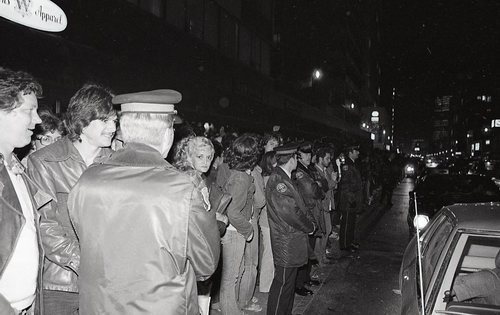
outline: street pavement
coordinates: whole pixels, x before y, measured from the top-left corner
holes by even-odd
[[[315,271],[322,283],[318,286],[314,286],[310,288],[315,294],[304,297],[295,294],[293,314],[312,314],[316,315],[327,314],[361,314],[382,315],[400,314],[401,299],[399,289],[399,270],[402,257],[408,241],[408,227],[406,221],[406,217],[408,206],[408,192],[413,189],[413,180],[405,179],[395,188],[392,200],[392,207],[385,207],[379,203],[378,197],[374,198],[375,202],[370,206],[358,217],[356,235],[362,247],[355,253],[341,253],[338,247],[338,242],[334,242],[333,253],[337,257],[332,264],[319,266]],[[246,314],[266,314],[267,294],[258,292],[258,287],[255,296],[262,307],[262,311],[258,312],[247,311]],[[215,315],[221,314],[218,310],[212,309],[210,314]]]

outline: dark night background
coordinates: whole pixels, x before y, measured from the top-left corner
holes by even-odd
[[[392,89],[396,88],[395,107],[396,122],[395,132],[411,137],[430,137],[432,111],[435,97],[439,95],[470,92],[477,93],[499,88],[500,20],[500,1],[405,1],[389,0],[387,1],[284,1],[288,7],[284,14],[289,21],[290,47],[294,53],[289,57],[297,66],[286,68],[287,75],[296,79],[306,76],[312,67],[319,66],[326,68],[330,73],[343,72],[337,62],[341,58],[343,46],[349,44],[342,41],[344,28],[357,28],[364,19],[358,15],[368,11],[376,11],[378,18],[380,49],[377,56],[381,66],[381,104],[390,109]]]
[[[471,144],[493,140],[481,132],[499,113],[500,2],[493,0],[440,1],[354,0],[132,0],[86,1],[54,0],[68,16],[68,28],[59,34],[38,31],[1,19],[0,40],[6,44],[0,59],[0,65],[33,72],[42,82],[45,90],[44,104],[53,108],[60,103],[63,111],[68,98],[87,80],[103,82],[119,92],[167,87],[180,89],[183,94],[183,111],[189,120],[213,122],[217,125],[229,124],[260,133],[280,124],[283,132],[302,138],[317,138],[327,135],[337,145],[355,140],[383,149],[399,148],[408,153],[420,144],[429,153],[448,149],[470,151]],[[362,128],[373,108],[386,109],[378,125]],[[449,96],[451,109],[435,114],[437,99]],[[321,80],[312,80],[313,69],[321,69]],[[378,138],[370,143],[370,133],[374,134]],[[480,96],[493,97],[484,102]]]

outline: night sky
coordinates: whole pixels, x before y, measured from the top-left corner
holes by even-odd
[[[396,132],[412,137],[425,136],[435,97],[439,95],[456,95],[460,93],[487,93],[493,89],[499,89],[500,67],[499,63],[500,47],[500,1],[475,0],[477,1],[410,1],[384,0],[380,8],[381,16],[380,22],[383,53],[383,83],[386,89],[391,86],[396,87],[397,94],[396,103],[397,119]]]
[[[277,21],[287,27],[281,30],[282,40],[293,53],[286,56],[286,64],[294,66],[283,69],[284,76],[296,81],[305,80],[313,68],[320,66],[331,79],[344,72],[343,50],[351,44],[343,32],[348,29],[354,32],[372,27],[365,17],[378,13],[380,39],[375,57],[381,66],[381,98],[379,104],[389,110],[392,103],[392,89],[396,87],[396,119],[395,134],[406,138],[429,137],[432,109],[436,96],[470,93],[486,93],[500,86],[500,0],[339,0],[334,1],[318,0],[276,0],[282,9]]]

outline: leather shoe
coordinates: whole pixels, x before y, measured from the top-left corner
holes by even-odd
[[[322,283],[321,282],[317,280],[312,279],[304,283],[307,285],[310,286],[318,286]]]
[[[313,293],[314,292],[304,287],[301,288],[297,288],[295,289],[295,293],[299,295],[304,296],[312,295]]]

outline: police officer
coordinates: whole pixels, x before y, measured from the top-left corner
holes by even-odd
[[[118,95],[113,98],[113,104],[121,104],[120,124],[125,147],[100,164],[87,168],[69,195],[68,204],[69,213],[80,241],[81,256],[79,274],[80,314],[199,314],[196,281],[203,281],[209,278],[215,270],[219,261],[220,239],[214,212],[209,207],[208,195],[204,194],[197,179],[181,172],[165,161],[173,141],[173,117],[176,113],[174,105],[181,101],[181,93],[171,90],[156,90]]]
[[[356,168],[355,163],[359,156],[359,145],[351,145],[346,148],[345,155],[346,153],[345,163],[342,167],[342,175],[340,183],[340,195],[339,206],[341,213],[341,219],[339,241],[339,246],[341,250],[347,250],[354,251],[359,248],[359,244],[355,243],[354,237],[356,218],[357,213],[359,213],[362,206],[362,182],[359,170]]]
[[[314,233],[315,228],[313,223],[306,214],[306,206],[296,186],[291,178],[292,171],[297,168],[297,159],[296,155],[297,145],[290,144],[275,148],[278,166],[273,171],[268,180],[265,193],[266,197],[273,257],[275,268],[274,277],[269,294],[267,308],[267,314],[291,314],[294,300],[294,290],[298,268],[306,264],[308,260],[308,234]]]
[[[309,216],[312,217],[317,226],[317,230],[314,235],[309,236],[309,262],[304,266],[299,268],[296,285],[296,294],[304,296],[314,293],[303,285],[320,285],[319,280],[311,279],[310,275],[313,263],[317,261],[314,251],[317,237],[321,237],[325,230],[325,224],[323,215],[321,209],[321,203],[325,196],[324,192],[316,179],[319,177],[311,163],[312,155],[312,147],[311,143],[306,141],[300,144],[298,151],[298,159],[297,168],[293,175],[300,194],[304,200],[307,210]]]

